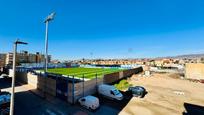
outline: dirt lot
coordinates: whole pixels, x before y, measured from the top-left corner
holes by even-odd
[[[147,89],[148,93],[143,99],[140,99],[133,97],[126,106],[120,113],[120,115],[183,115],[200,114],[204,115],[204,84],[192,82],[191,81],[179,79],[175,77],[169,77],[175,75],[165,74],[154,74],[150,77],[140,77],[137,75],[132,76],[129,81],[131,83],[135,86],[138,85],[143,86]]]

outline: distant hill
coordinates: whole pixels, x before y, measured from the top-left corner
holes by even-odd
[[[177,58],[200,58],[204,57],[204,54],[189,54],[187,55],[181,55],[175,57]]]
[[[159,57],[156,59],[167,58],[177,58],[178,59],[189,58],[193,59],[194,58],[202,58],[203,57],[204,59],[204,54],[186,54],[184,55],[171,56],[163,57]]]

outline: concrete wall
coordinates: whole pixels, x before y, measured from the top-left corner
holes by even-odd
[[[136,68],[128,70],[123,71],[123,77],[129,77],[133,75],[134,74],[136,74],[143,71],[143,68],[141,67],[137,67],[139,68]]]
[[[103,79],[104,83],[108,84],[111,83],[118,81],[118,80],[123,78],[124,76],[119,73],[121,72],[115,72],[117,73],[113,73],[104,75],[104,79],[103,77],[104,81]]]
[[[107,84],[110,84],[118,81],[124,78],[132,76],[132,75],[143,71],[143,68],[141,67],[136,68],[127,70],[126,70],[119,72],[108,74],[104,75],[104,79],[103,82]]]
[[[191,63],[187,63],[189,64],[186,64],[185,69],[185,77],[189,79],[195,79],[199,80],[203,79],[204,81],[204,64],[200,63],[195,64]]]
[[[126,77],[128,77],[132,75],[143,71],[142,67],[137,68],[114,73],[105,75],[104,76],[103,78],[99,78],[86,81],[84,83],[82,82],[74,83],[73,85],[73,82],[66,82],[68,83],[67,87],[67,99],[64,99],[67,101],[71,103],[74,103],[81,97],[94,94],[97,90],[97,85],[101,84],[106,83],[106,84],[115,82]],[[43,92],[45,92],[46,95],[50,95],[56,97],[56,91],[57,89],[56,79],[54,78],[45,77],[36,75],[31,73],[21,72],[16,72],[16,75],[17,81],[31,85],[37,89]]]
[[[37,75],[31,74],[29,71],[28,73],[24,72],[16,72],[16,80],[19,82],[31,85],[32,86],[35,88],[44,92],[45,91],[48,95],[55,96],[56,96],[56,80],[50,78],[46,78],[41,76],[41,77]]]
[[[68,92],[69,92],[67,97],[67,101],[70,103],[74,103],[74,93],[71,92],[74,92],[74,88],[75,88],[73,84],[68,84]]]
[[[32,87],[38,88],[37,84],[38,82],[38,76],[34,75],[30,74],[32,73],[27,73],[27,77],[24,77],[24,79],[25,81],[26,79],[28,84],[34,86]]]
[[[127,70],[119,72],[108,74],[103,76],[105,77],[102,78],[94,79],[87,81],[86,80],[83,84],[83,82],[75,83],[74,86],[71,84],[68,85],[68,102],[73,103],[74,103],[80,98],[84,96],[91,95],[97,92],[97,85],[103,84],[104,83],[106,84],[115,82],[126,77],[128,77],[132,75],[143,71],[143,68],[142,67],[138,67],[138,68]],[[72,93],[73,91],[74,93],[74,94]]]
[[[84,96],[91,95],[97,92],[97,85],[103,84],[103,79],[101,78],[102,79],[97,78],[99,79],[93,79],[88,81],[76,83],[74,85],[74,90],[73,89],[73,85],[71,84],[68,85],[69,94],[68,97],[68,102],[73,103],[74,101],[74,103],[80,98]],[[72,92],[74,91],[74,94]],[[74,99],[73,97],[74,96]]]
[[[46,94],[50,95],[55,97],[56,95],[56,80],[51,78],[41,77],[38,76],[37,79],[37,84],[36,82],[37,86],[37,90],[38,89],[42,91],[45,91]]]
[[[16,80],[22,83],[28,84],[26,83],[28,83],[27,73],[25,72],[16,72]],[[9,75],[13,76],[13,71],[11,70],[9,70]]]

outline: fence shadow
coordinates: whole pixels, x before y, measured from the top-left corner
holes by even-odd
[[[9,78],[0,78],[0,89],[10,88],[11,86],[12,78],[11,77]],[[15,85],[16,86],[20,86],[22,85],[16,82]]]
[[[14,114],[17,115],[53,115],[51,114],[55,115],[68,114],[69,111],[68,111],[61,106],[67,106],[67,105],[59,103],[50,102],[41,97],[40,97],[34,93],[33,93],[35,89],[31,90],[33,91],[29,91],[17,92],[15,95],[15,99]]]
[[[204,106],[196,105],[188,103],[184,103],[184,106],[186,110],[186,112],[183,112],[183,115],[204,115]]]

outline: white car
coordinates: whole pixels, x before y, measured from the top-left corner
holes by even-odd
[[[115,99],[121,101],[119,100],[123,100],[123,96],[120,92],[120,91],[117,90],[114,86],[110,85],[102,84],[103,85],[99,85],[98,88],[98,92],[99,94],[111,99]]]
[[[85,96],[87,97],[83,97],[79,99],[79,101],[80,105],[86,108],[86,109],[95,110],[100,106],[99,101],[100,100],[96,97],[92,96]]]
[[[2,78],[8,78],[10,77],[6,74],[2,74],[1,77]]]

